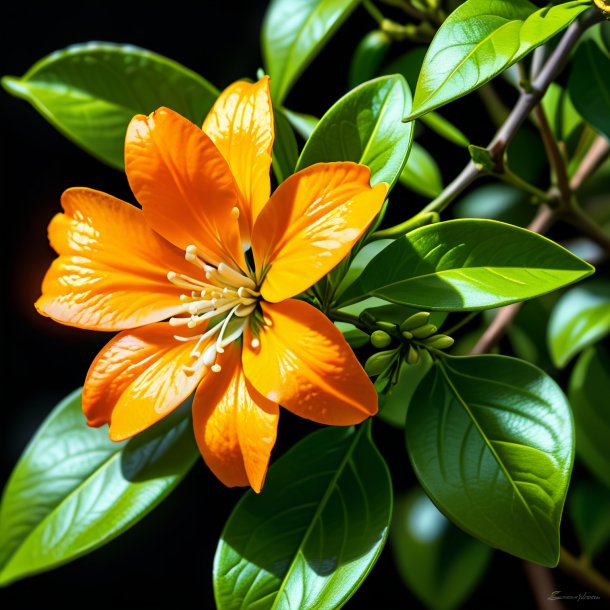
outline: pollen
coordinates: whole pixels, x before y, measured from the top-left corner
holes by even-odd
[[[240,213],[240,211],[238,207],[236,206],[234,206],[231,211],[231,216],[235,219],[239,219]]]

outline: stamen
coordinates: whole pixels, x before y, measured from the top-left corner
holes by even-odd
[[[216,343],[212,343],[204,352],[202,361],[205,366],[210,367],[214,364],[217,354]]]
[[[257,302],[255,300],[252,304],[247,304],[241,303],[237,308],[235,314],[238,317],[247,317],[255,310]]]
[[[170,325],[175,327],[187,325],[191,319],[190,317],[173,317],[169,319],[169,323]]]
[[[195,279],[188,276],[171,271],[167,272],[167,279],[176,286],[190,290],[200,290],[208,287],[208,285]]]
[[[218,266],[218,273],[224,281],[228,281],[231,286],[236,287],[246,287],[252,289],[256,288],[255,282],[250,278],[236,271],[224,263],[220,262]]]
[[[211,368],[212,372],[216,373],[220,372],[222,367],[218,364],[214,364]]]
[[[235,219],[239,219],[240,213],[240,211],[238,207],[236,206],[234,206],[231,211],[231,216]]]

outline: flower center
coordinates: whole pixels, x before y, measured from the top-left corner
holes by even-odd
[[[185,315],[171,318],[169,322],[172,326],[194,328],[213,320],[210,327],[205,327],[204,332],[190,336],[175,335],[175,340],[196,342],[190,355],[196,360],[202,359],[203,364],[216,373],[222,369],[216,362],[217,354],[223,352],[226,346],[241,336],[251,314],[255,311],[260,295],[254,280],[250,277],[221,262],[216,267],[206,263],[201,253],[195,245],[189,245],[185,252],[185,259],[198,268],[203,277],[199,279],[172,271],[168,272],[167,277],[170,282],[186,291],[180,297]],[[202,347],[207,339],[216,336],[215,340],[202,352]],[[186,372],[195,372],[195,361],[192,367],[185,367]]]

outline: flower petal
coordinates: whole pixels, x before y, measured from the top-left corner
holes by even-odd
[[[260,395],[245,379],[241,364],[241,350],[239,345],[231,344],[217,360],[222,368],[218,373],[209,374],[200,385],[196,392],[193,404],[193,419],[196,439],[204,460],[219,479],[228,487],[250,485],[257,493],[261,491],[267,470],[271,451],[275,443],[279,413],[278,406]]]
[[[147,117],[139,115],[133,118],[128,128],[125,145],[125,157],[126,171],[131,187],[142,207],[147,221],[151,227],[182,250],[192,243],[197,246],[209,263],[216,265],[221,262],[245,268],[238,223],[231,211],[238,204],[238,191],[228,165],[209,137],[195,125],[180,115],[166,108],[160,108]]]
[[[265,76],[256,83],[251,84],[244,81],[237,81],[222,92],[203,124],[203,130],[212,140],[228,162],[240,192],[240,224],[243,236],[249,241],[254,222],[270,196],[270,174],[271,158],[274,134],[273,115],[269,89],[269,77]]]
[[[188,272],[194,268],[184,260],[180,251],[149,228],[140,209],[99,191],[82,188],[66,190],[61,201],[66,214],[56,214],[49,226],[50,243],[60,256],[53,262],[43,281],[42,295],[35,304],[39,312],[67,325],[98,330],[121,330],[159,321],[182,311],[179,295],[182,291],[168,281],[167,271]]]
[[[95,359],[89,370],[83,391],[83,410],[90,426],[98,427],[106,423],[110,423],[110,437],[116,441],[126,439],[147,428],[170,413],[190,395],[208,370],[202,363],[191,356],[196,341],[179,341],[173,337],[177,334],[177,329],[167,323],[159,323],[120,333],[105,346]],[[183,334],[183,326],[179,332]]]
[[[332,425],[354,425],[377,413],[377,395],[371,382],[338,329],[319,311],[305,302],[291,299],[277,304],[261,303],[265,322],[258,335],[259,347],[252,347],[252,330],[248,326],[244,335],[243,364],[245,376],[262,395],[300,416],[320,423]]]
[[[363,165],[345,162],[316,164],[291,176],[276,190],[256,221],[252,237],[252,246],[257,273],[262,276],[268,268],[262,287],[262,295],[266,301],[278,302],[304,291],[339,263],[365,231],[380,209],[388,189],[385,182],[370,188],[370,169]]]

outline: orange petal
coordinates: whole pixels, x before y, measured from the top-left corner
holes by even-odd
[[[268,270],[262,285],[262,295],[266,301],[278,302],[304,291],[326,274],[342,260],[379,212],[388,188],[385,182],[370,188],[370,170],[366,166],[347,162],[316,164],[289,177],[274,193],[257,220],[252,234],[252,247],[257,271],[261,276]]]
[[[279,413],[278,405],[260,395],[244,378],[241,363],[241,350],[239,345],[231,344],[217,360],[221,367],[221,372],[208,374],[196,391],[193,406],[194,427],[196,439],[204,460],[219,479],[228,487],[250,485],[258,494],[263,486],[271,451],[275,443]]]
[[[83,409],[89,425],[97,427],[106,423],[110,423],[110,437],[116,441],[126,439],[147,428],[170,413],[192,393],[208,369],[190,355],[197,341],[179,341],[174,338],[178,330],[167,323],[159,323],[120,333],[105,346],[95,359],[89,370],[83,391]],[[178,332],[182,335],[184,326]]]
[[[261,303],[265,322],[258,335],[259,347],[252,347],[253,336],[250,326],[246,327],[242,360],[246,377],[262,395],[300,416],[320,423],[332,425],[354,425],[377,413],[377,395],[371,382],[338,329],[319,311],[303,301],[288,300],[277,304]]]
[[[270,169],[274,132],[272,108],[269,90],[269,76],[265,77],[253,84],[242,81],[237,81],[224,90],[205,120],[203,130],[212,140],[228,162],[240,192],[240,224],[243,236],[249,241],[254,221],[269,198],[270,192]]]
[[[61,198],[65,214],[57,214],[48,226],[51,244],[60,256],[52,264],[43,281],[42,295],[35,304],[39,312],[65,324],[99,330],[120,330],[159,321],[183,311],[178,297],[182,291],[168,281],[167,271],[191,272],[194,268],[185,261],[180,251],[149,228],[140,209],[99,191],[75,187],[66,191]]]
[[[132,119],[127,131],[125,150],[126,171],[131,187],[143,209],[145,217],[151,227],[175,245],[183,249],[192,244],[196,245],[209,263],[216,265],[221,262],[245,268],[238,221],[232,214],[232,209],[238,205],[238,192],[228,164],[208,136],[192,123],[180,115],[166,108],[161,108],[147,117],[138,115]]]

